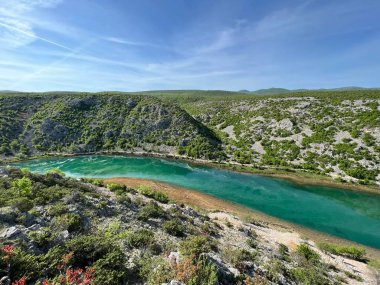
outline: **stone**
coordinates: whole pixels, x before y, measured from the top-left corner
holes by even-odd
[[[17,239],[28,240],[28,239],[18,227],[14,226],[13,226],[6,229],[0,234],[0,238],[4,238],[9,240],[13,239]]]
[[[14,223],[15,219],[17,218],[17,214],[15,208],[11,207],[4,207],[0,208],[0,221],[4,223],[10,223],[8,224]]]
[[[11,280],[10,279],[8,276],[3,276],[0,280],[0,285],[10,285]]]
[[[170,252],[169,257],[168,255],[168,260],[173,263],[179,263],[179,252]]]
[[[26,229],[30,230],[28,231],[36,231],[41,229],[41,225],[39,224],[34,224]]]

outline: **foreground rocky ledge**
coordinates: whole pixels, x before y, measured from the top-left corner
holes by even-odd
[[[13,169],[0,171],[0,218],[1,224],[0,235],[2,246],[0,269],[3,285],[26,277],[26,284],[36,284],[43,280],[57,285],[68,270],[82,270],[81,284],[85,284],[84,274],[88,272],[87,284],[295,284],[376,284],[376,271],[366,264],[363,256],[338,256],[319,249],[314,242],[302,238],[298,233],[272,227],[251,219],[243,219],[224,211],[208,211],[196,210],[184,204],[179,205],[169,200],[167,195],[148,185],[139,184],[120,185],[110,181],[69,179],[54,171],[43,176]]]

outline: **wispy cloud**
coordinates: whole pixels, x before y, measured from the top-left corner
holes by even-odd
[[[0,4],[0,42],[2,47],[14,48],[26,45],[36,40],[39,40],[57,47],[69,50],[71,49],[66,46],[38,35],[34,32],[33,21],[29,20],[28,14],[36,9],[51,8],[59,4],[62,0],[3,0]]]

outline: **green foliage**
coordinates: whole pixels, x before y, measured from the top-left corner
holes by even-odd
[[[318,247],[323,251],[331,253],[336,255],[340,255],[348,257],[360,261],[364,259],[366,254],[366,250],[364,248],[353,246],[345,246],[328,243],[317,243]]]
[[[18,191],[21,196],[28,197],[32,196],[33,193],[32,182],[30,179],[24,176],[20,179],[18,179],[12,182],[12,186]]]
[[[197,257],[202,253],[211,251],[211,250],[214,246],[214,244],[210,238],[203,236],[191,236],[180,242],[180,253],[185,256],[193,256]]]
[[[68,212],[68,208],[66,204],[62,203],[58,203],[53,205],[48,208],[48,214],[52,216],[56,216],[64,214]]]
[[[291,269],[291,275],[295,281],[299,284],[308,285],[325,285],[329,284],[329,281],[316,270],[315,268],[311,267],[299,267]]]
[[[45,173],[47,174],[51,174],[53,173],[58,174],[63,177],[64,175],[65,177],[65,173],[61,170],[58,168],[53,168],[49,170]]]
[[[196,265],[197,271],[196,269],[196,274],[190,278],[188,282],[186,283],[189,285],[214,285],[218,284],[218,280],[217,271],[216,267],[211,263],[204,259],[200,258],[197,262]]]
[[[162,228],[168,233],[174,236],[175,236],[179,237],[184,235],[185,230],[185,226],[182,224],[180,220],[175,219],[173,220],[167,221],[162,224]]]
[[[94,273],[94,278],[95,276],[94,283],[97,284],[106,284],[113,285],[124,284],[127,277],[132,277],[131,274],[126,267],[126,259],[125,255],[122,251],[117,249],[112,251],[108,253],[104,256],[96,261],[93,265]]]
[[[111,191],[114,192],[118,190],[125,190],[126,187],[123,185],[118,184],[114,183],[110,183],[105,186]]]
[[[34,231],[29,234],[29,236],[37,246],[41,248],[48,247],[50,243],[56,239],[58,237],[57,236],[53,230],[48,228],[45,228],[39,231]]]
[[[145,206],[140,209],[138,217],[142,220],[145,221],[149,219],[150,218],[159,218],[164,217],[164,212],[162,208],[156,203],[154,202],[150,202],[149,204]]]
[[[127,233],[126,239],[126,243],[129,247],[133,248],[137,248],[146,247],[154,242],[154,234],[152,231],[145,229],[140,229],[133,232],[131,232]]]
[[[81,223],[82,223],[80,215],[75,213],[66,213],[56,217],[55,225],[59,228],[67,230],[70,232],[72,232],[77,231],[81,229]]]
[[[141,279],[146,280],[149,285],[168,283],[173,279],[175,279],[175,273],[173,267],[162,257],[147,257],[145,256],[139,260],[139,275]]]
[[[316,252],[310,248],[310,246],[305,243],[301,243],[303,244],[298,245],[297,249],[297,253],[301,256],[305,258],[308,262],[314,263],[318,263],[320,260],[320,255]]]
[[[140,185],[137,191],[143,195],[156,200],[157,201],[163,203],[167,203],[169,200],[168,196],[166,194],[156,190],[152,189],[152,187],[145,185]]]

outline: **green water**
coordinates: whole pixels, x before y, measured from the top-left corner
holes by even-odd
[[[32,171],[43,173],[52,168],[58,168],[69,176],[76,177],[128,177],[153,179],[192,189],[221,198],[306,227],[377,248],[380,248],[380,195],[376,195],[318,186],[300,186],[284,180],[248,174],[244,174],[206,167],[190,165],[184,162],[172,161],[154,158],[143,158],[116,156],[82,156],[71,158],[56,158],[30,161],[16,164],[16,166],[28,168]]]

